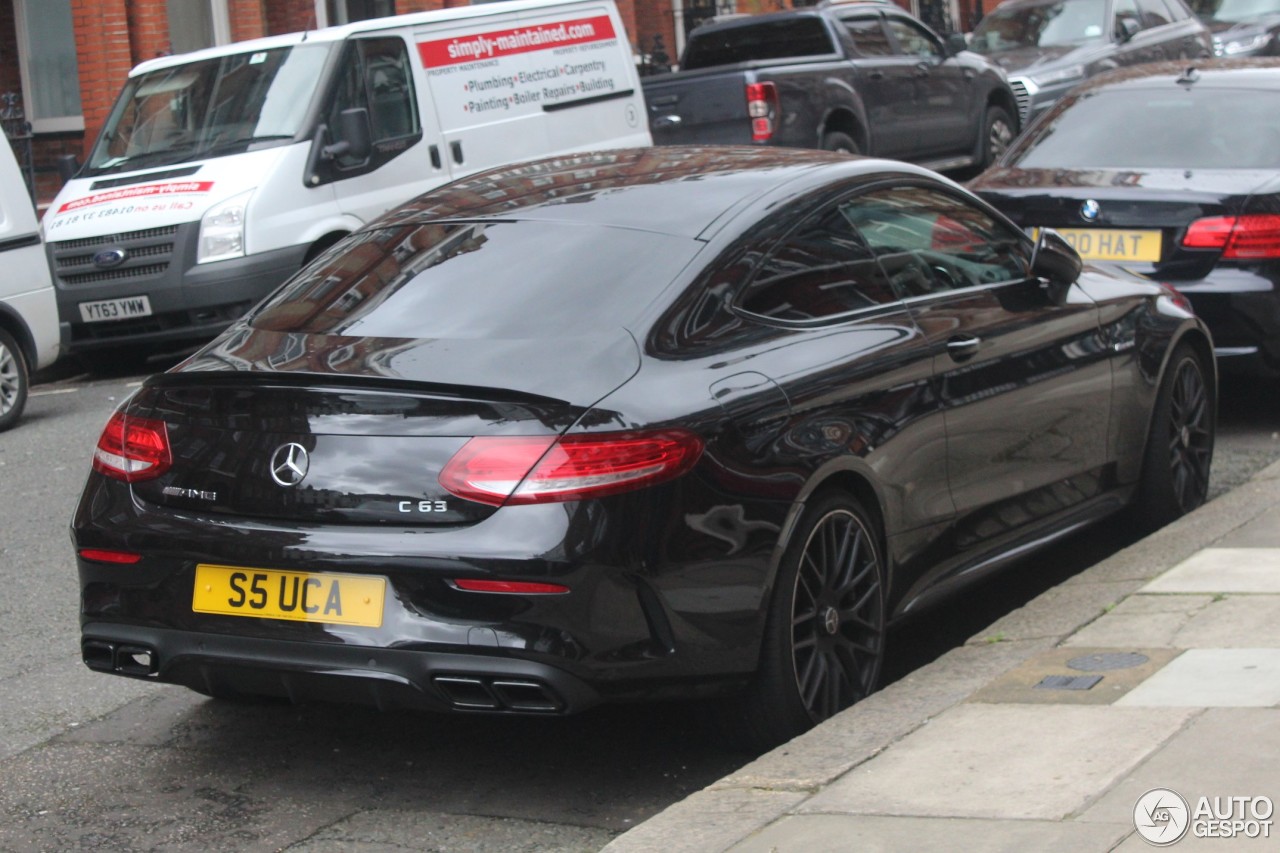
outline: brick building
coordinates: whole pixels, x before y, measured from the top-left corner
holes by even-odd
[[[30,125],[30,149],[39,199],[49,200],[60,184],[54,166],[57,156],[71,153],[83,159],[102,125],[129,70],[139,62],[165,54],[393,14],[467,5],[470,0],[0,0],[0,110],[9,134],[20,136],[24,121]],[[813,0],[616,0],[638,57],[653,52],[656,45],[673,60],[678,54],[688,29],[709,16],[733,12],[762,13]],[[984,0],[896,0],[940,29],[949,29]]]

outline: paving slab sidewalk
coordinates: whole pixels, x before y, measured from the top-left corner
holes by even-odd
[[[946,655],[614,839],[604,853],[706,851],[983,850],[1131,851],[1175,842],[1179,850],[1280,849],[1280,816],[1269,813],[1280,797],[1280,464],[1276,462],[1242,486],[1038,597]]]

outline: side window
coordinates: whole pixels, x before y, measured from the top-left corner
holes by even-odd
[[[898,45],[898,52],[903,54],[941,60],[943,57],[941,49],[937,42],[922,28],[910,21],[893,17],[886,20],[886,22]]]
[[[763,261],[752,280],[739,296],[738,307],[745,312],[775,320],[804,321],[831,318],[894,301],[897,297],[868,247],[858,238],[846,219],[834,208],[807,218]]]
[[[863,56],[887,56],[893,54],[893,48],[879,16],[870,17],[847,18],[842,21],[852,39],[857,52]]]
[[[901,187],[868,193],[843,204],[841,212],[875,252],[891,281],[905,297],[922,296],[960,288],[1026,279],[1029,275],[1029,246],[1022,235],[967,202],[933,190],[919,187]]]
[[[327,120],[331,128],[337,126],[338,117],[343,110],[351,108],[365,108],[369,115],[373,143],[377,143],[414,134],[419,131],[419,122],[408,53],[404,41],[398,38],[359,39],[348,46],[338,89]]]
[[[1145,28],[1135,0],[1116,0],[1114,11],[1114,19],[1113,32],[1119,33],[1121,21],[1125,19],[1131,19],[1139,24],[1140,27]]]
[[[1141,22],[1144,29],[1167,25],[1172,20],[1163,0],[1137,0],[1141,16]]]

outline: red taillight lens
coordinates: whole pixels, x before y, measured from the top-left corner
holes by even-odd
[[[746,84],[746,94],[748,113],[752,121],[753,140],[759,142],[771,140],[775,130],[775,123],[778,112],[779,102],[776,86],[772,83],[771,82]]]
[[[106,475],[129,483],[159,477],[172,465],[172,459],[166,425],[163,421],[127,416],[121,412],[115,412],[107,423],[99,439],[93,458],[93,468]]]
[[[1210,217],[1197,220],[1190,225],[1182,241],[1182,245],[1187,248],[1221,249],[1223,259],[1252,260],[1280,258],[1280,214],[1253,214],[1241,216]]]
[[[455,579],[454,584],[461,590],[476,592],[516,594],[564,594],[570,591],[569,587],[558,584],[534,582],[464,579]]]
[[[700,438],[684,429],[633,433],[611,433],[554,437],[479,437],[471,439],[447,464],[438,478],[443,488],[459,497],[495,506],[589,499],[645,487],[680,476],[695,464],[704,446]]]
[[[78,553],[81,558],[91,561],[118,564],[135,564],[141,560],[142,555],[136,553],[101,549],[83,548]]]

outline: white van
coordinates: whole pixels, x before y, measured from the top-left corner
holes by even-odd
[[[14,426],[22,414],[28,396],[31,371],[52,365],[60,351],[58,310],[33,204],[8,141],[0,134],[0,265],[4,266],[0,279],[0,432]]]
[[[630,45],[613,0],[517,0],[365,21],[311,32],[273,37],[144,62],[132,71],[87,161],[49,207],[43,222],[60,308],[72,352],[213,336],[318,253],[390,208],[447,181],[491,166],[557,153],[652,144]]]

